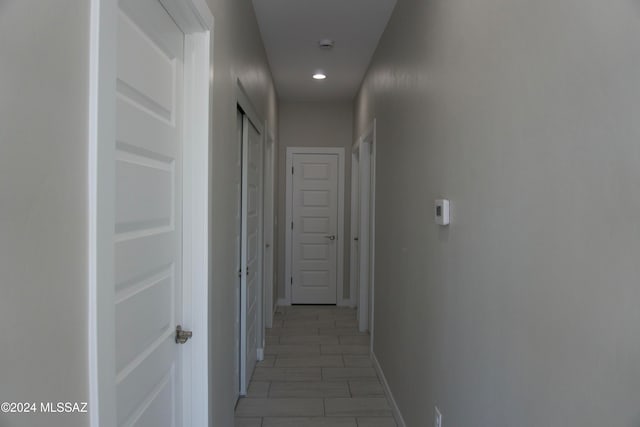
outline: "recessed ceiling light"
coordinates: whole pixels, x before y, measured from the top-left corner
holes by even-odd
[[[326,79],[327,76],[323,73],[318,72],[313,75],[313,79],[319,80],[323,80]]]

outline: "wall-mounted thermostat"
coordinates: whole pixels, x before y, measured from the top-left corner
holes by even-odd
[[[443,199],[439,199],[435,201],[435,220],[436,224],[443,225],[449,225],[450,221],[450,205],[449,200]]]

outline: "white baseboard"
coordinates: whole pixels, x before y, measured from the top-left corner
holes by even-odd
[[[382,383],[384,390],[386,396],[391,406],[393,416],[398,426],[399,427],[406,427],[406,425],[392,393],[382,369],[374,353],[372,352],[371,357],[375,369]]]
[[[258,348],[257,351],[257,361],[263,361],[264,359],[264,349],[262,348]]]
[[[284,298],[280,298],[279,300],[278,298],[278,306],[287,306],[291,305],[289,301],[288,300]]]
[[[337,304],[337,306],[346,307],[354,307],[352,303],[351,299],[340,299]]]
[[[355,308],[356,306],[354,302],[350,299],[339,299],[336,305],[339,306],[350,307]],[[277,306],[290,306],[291,304],[287,299],[283,298],[279,298],[277,301]]]

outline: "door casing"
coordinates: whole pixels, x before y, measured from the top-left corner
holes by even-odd
[[[243,355],[243,351],[246,347],[241,344],[246,342],[246,305],[242,303],[245,299],[241,296],[246,292],[245,285],[246,281],[242,279],[240,303],[236,305],[240,319],[240,335],[239,339],[240,345],[238,357],[240,378],[238,380],[240,385],[239,390],[241,396],[247,395],[246,360],[246,353]],[[250,99],[240,81],[238,79],[236,91],[237,106],[247,119],[256,129],[262,138],[263,149],[265,142],[265,128]],[[256,357],[258,361],[263,360],[264,356],[264,323],[264,269],[261,269],[259,282],[260,286],[258,292],[258,309],[256,322],[257,326],[257,353]],[[246,212],[241,208],[241,223],[246,223]],[[261,252],[260,256],[264,261],[264,245],[260,244]],[[264,209],[261,208],[261,221],[264,221]],[[245,273],[241,267],[241,277],[245,278]],[[263,182],[261,184],[264,188],[264,176],[260,176]],[[264,231],[264,222],[261,227]],[[263,203],[263,199],[260,199],[260,203]],[[241,248],[244,243],[245,242],[241,242]],[[243,157],[245,148],[243,147]],[[261,233],[261,240],[263,236]]]
[[[359,237],[360,231],[359,227],[360,219],[359,207],[360,199],[360,167],[359,163],[360,159],[359,153],[360,145],[357,141],[352,148],[351,173],[351,189],[350,230],[351,234],[350,247],[350,303],[352,307],[357,307],[358,301],[359,283],[358,285],[359,275]]]
[[[89,384],[90,426],[95,427],[107,427],[116,425],[115,382],[115,350],[114,269],[113,240],[115,177],[113,167],[116,138],[116,45],[118,21],[118,3],[114,0],[91,0],[90,12],[89,94],[88,218],[89,252],[88,256]],[[207,425],[208,420],[208,317],[207,294],[209,271],[208,255],[209,235],[209,119],[212,85],[210,74],[212,55],[214,18],[205,0],[159,0],[185,35],[184,92],[184,166],[183,189],[183,320],[184,327],[194,330],[194,337],[183,350],[183,360],[190,365],[183,390],[183,426]]]
[[[351,252],[354,256],[351,261],[352,294],[358,308],[358,325],[360,331],[369,331],[371,336],[371,346],[373,342],[374,314],[374,284],[375,262],[375,175],[376,153],[376,124],[375,119],[365,132],[356,141],[353,147],[352,180],[352,192],[351,203],[352,209]]]
[[[273,289],[276,282],[275,276],[276,266],[275,262],[276,258],[276,252],[275,238],[276,234],[275,211],[276,195],[275,191],[276,181],[275,166],[276,152],[276,148],[275,138],[271,132],[267,131],[267,137],[264,154],[264,220],[264,248],[263,267],[264,271],[263,275],[264,305],[264,328],[272,328],[275,308],[273,293]],[[262,337],[263,344],[261,348],[264,348],[265,337],[263,332]]]
[[[337,296],[336,301],[338,306],[350,306],[350,300],[344,298],[344,240],[346,237],[344,231],[344,209],[345,173],[345,149],[340,147],[287,147],[286,156],[286,203],[285,242],[285,273],[284,282],[285,296],[279,300],[279,305],[291,305],[292,301],[291,292],[292,262],[292,240],[293,234],[290,225],[293,220],[293,181],[291,172],[293,165],[293,156],[296,154],[334,154],[338,156],[338,223],[337,246]]]

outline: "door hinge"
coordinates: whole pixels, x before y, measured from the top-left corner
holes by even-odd
[[[292,222],[291,222],[291,227],[292,231],[294,227],[294,223]]]
[[[294,173],[294,168],[292,165],[291,172],[293,176]]]
[[[290,283],[292,286],[293,280],[292,275],[290,278]]]
[[[238,272],[238,277],[242,277],[242,271],[240,268]]]

